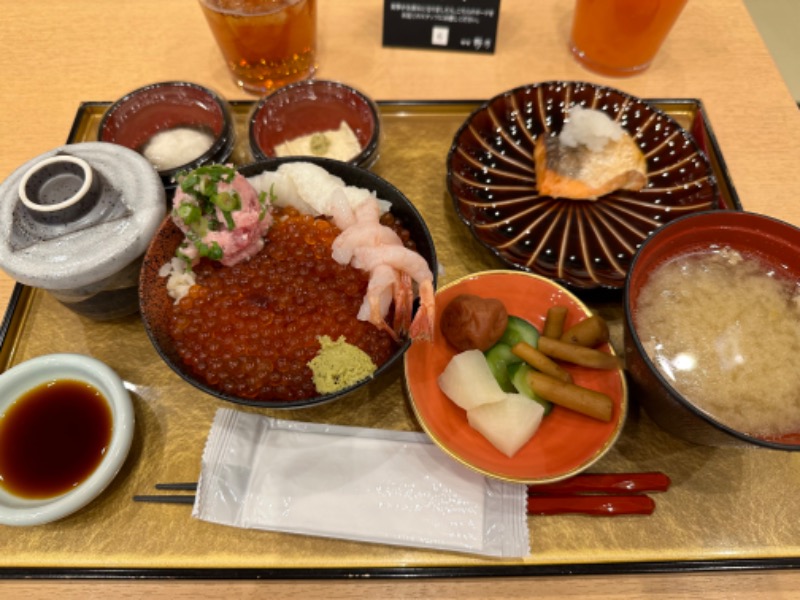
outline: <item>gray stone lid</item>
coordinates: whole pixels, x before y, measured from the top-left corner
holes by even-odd
[[[81,287],[109,277],[143,254],[166,214],[165,190],[157,173],[149,161],[135,151],[116,144],[101,142],[88,142],[61,146],[32,159],[15,170],[0,186],[0,267],[18,282],[35,287],[53,290]],[[81,210],[35,213],[22,203],[19,191],[20,183],[29,171],[42,161],[58,155],[68,155],[82,159],[91,165],[94,178],[91,194]],[[40,177],[49,177],[49,171]]]

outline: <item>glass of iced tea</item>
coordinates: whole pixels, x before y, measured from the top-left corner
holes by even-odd
[[[576,0],[570,44],[573,55],[585,67],[600,74],[612,76],[629,76],[642,72],[649,66],[688,0]]]
[[[250,93],[264,94],[286,84],[311,77],[315,71],[316,37],[316,0],[199,0],[202,9],[236,83]]]

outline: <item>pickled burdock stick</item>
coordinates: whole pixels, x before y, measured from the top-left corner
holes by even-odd
[[[550,358],[526,342],[519,342],[511,348],[512,353],[537,370],[565,382],[572,383],[572,375]]]
[[[559,339],[563,332],[564,324],[568,311],[567,307],[558,305],[549,308],[547,312],[542,332],[543,336],[554,339]]]
[[[548,338],[541,336],[538,341],[538,350],[551,358],[560,360],[581,366],[599,369],[610,370],[616,369],[622,366],[618,357],[599,350]]]
[[[592,348],[609,341],[609,331],[608,326],[605,320],[598,316],[594,315],[583,320],[571,327],[561,335],[560,340],[566,342]]]
[[[527,381],[533,391],[543,399],[558,405],[599,420],[607,422],[611,421],[613,410],[613,402],[611,398],[603,393],[573,384],[564,382],[544,374],[532,370],[527,375]]]

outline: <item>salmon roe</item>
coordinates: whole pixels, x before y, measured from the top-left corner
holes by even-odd
[[[326,335],[335,340],[341,336],[367,353],[379,367],[397,350],[397,343],[385,332],[356,317],[367,289],[368,275],[352,267],[338,264],[331,256],[331,244],[341,231],[327,220],[302,214],[292,208],[275,208],[274,222],[267,235],[264,249],[252,259],[227,268],[205,259],[194,267],[197,282],[177,306],[171,320],[172,335],[181,359],[195,377],[225,394],[259,401],[297,401],[317,396],[308,362],[320,351],[318,336]]]

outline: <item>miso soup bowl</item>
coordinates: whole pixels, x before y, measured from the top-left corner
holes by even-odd
[[[661,372],[647,353],[637,330],[636,318],[640,293],[655,269],[666,262],[683,255],[727,247],[747,255],[756,256],[777,273],[789,279],[800,281],[800,229],[773,218],[753,213],[726,210],[699,213],[679,218],[659,229],[644,242],[634,256],[624,289],[625,337],[624,348],[632,401],[638,402],[657,425],[672,435],[693,443],[708,446],[757,446],[783,450],[800,450],[800,431],[769,438],[759,437],[731,428],[706,412],[678,391]],[[730,301],[724,290],[720,295],[721,302]]]

